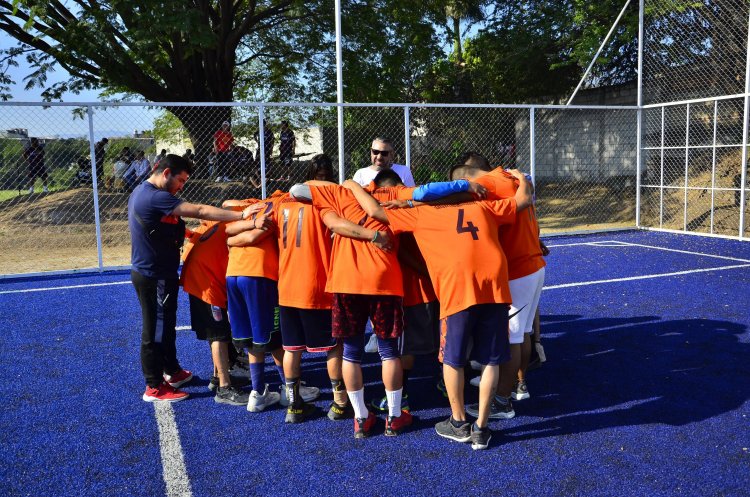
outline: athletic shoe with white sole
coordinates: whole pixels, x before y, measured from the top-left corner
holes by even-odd
[[[370,353],[377,353],[378,351],[378,344],[377,337],[374,333],[372,334],[371,334],[369,339],[365,346],[365,352]]]
[[[300,384],[299,391],[300,396],[304,402],[311,402],[315,400],[319,397],[320,393],[320,389],[316,387],[310,387],[306,386],[305,382],[301,380]],[[280,396],[280,405],[284,407],[288,407],[290,403],[288,397],[287,389],[285,385],[281,385],[279,390]]]
[[[471,434],[470,434],[472,449],[475,450],[482,450],[487,449],[490,441],[492,437],[492,433],[489,427],[479,428],[474,422],[471,427]]]
[[[352,419],[354,416],[354,412],[352,406],[348,401],[344,406],[338,404],[333,400],[330,405],[329,410],[327,416],[331,421],[337,421],[347,419]]]
[[[516,383],[516,384],[511,394],[512,399],[517,401],[526,399],[531,398],[525,381],[520,381]]]
[[[280,398],[280,394],[276,392],[269,392],[268,384],[266,384],[263,394],[259,394],[258,391],[254,390],[250,393],[249,401],[247,405],[247,410],[250,412],[261,412],[267,407],[268,407],[279,402]]]
[[[494,397],[490,406],[490,412],[489,419],[510,419],[515,416],[515,412],[511,403],[509,399],[507,404],[502,403],[497,400],[497,397]],[[476,418],[479,414],[479,410],[478,403],[477,403],[466,406],[466,413]]]
[[[230,376],[230,384],[232,387],[241,388],[249,385],[250,381],[248,378],[244,377]],[[216,376],[212,376],[209,381],[208,388],[211,391],[215,391],[219,388],[220,384],[219,378]]]
[[[387,396],[385,396],[380,399],[373,399],[370,404],[373,409],[380,412],[386,412],[390,409],[388,407]],[[410,410],[408,394],[402,394],[401,405],[401,410],[409,412]]]
[[[479,387],[481,379],[481,376],[477,376],[473,378],[469,381],[470,385],[477,387]]]
[[[217,403],[239,406],[244,406],[248,405],[249,399],[249,393],[241,390],[233,386],[227,387],[218,387],[213,400]]]
[[[193,378],[192,372],[182,369],[181,370],[171,375],[165,374],[163,375],[164,381],[174,388],[178,388],[183,385],[190,382]]]
[[[469,363],[471,369],[478,371],[481,371],[484,367],[484,365],[483,365],[478,362],[474,360],[471,360]]]
[[[189,395],[188,393],[178,390],[165,382],[162,382],[157,388],[147,387],[142,397],[143,401],[150,402],[175,402],[185,400]]]
[[[305,402],[301,402],[297,407],[292,405],[288,406],[285,417],[285,423],[300,423],[311,416],[317,411],[314,405]]]
[[[436,433],[440,436],[458,442],[464,443],[470,441],[471,437],[471,425],[468,421],[460,422],[460,426],[456,427],[452,422],[452,417],[449,418],[436,424],[435,427]]]

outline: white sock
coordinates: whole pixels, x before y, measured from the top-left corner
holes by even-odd
[[[399,417],[401,414],[401,403],[403,388],[401,388],[395,391],[390,391],[386,390],[386,394],[388,406],[389,414],[390,417]]]
[[[366,419],[368,416],[368,411],[365,403],[364,396],[364,388],[357,391],[346,391],[349,398],[355,414],[355,418]]]

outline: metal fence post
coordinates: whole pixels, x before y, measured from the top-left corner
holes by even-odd
[[[529,173],[532,179],[532,183],[536,189],[536,180],[535,173],[536,175],[535,154],[535,108],[531,107],[529,110],[529,125],[530,133],[529,138],[530,142],[529,159],[530,163],[529,166],[530,170]]]
[[[642,170],[642,119],[643,115],[642,110],[643,101],[642,86],[643,64],[643,45],[644,23],[644,0],[639,0],[639,7],[638,47],[637,77],[637,109],[636,166],[636,227],[640,229],[641,225],[640,217],[641,211],[641,192]]]
[[[747,200],[746,196],[747,174],[748,119],[750,117],[748,113],[750,88],[750,17],[749,15],[748,26],[748,34],[746,48],[746,61],[745,84],[744,106],[743,119],[743,131],[742,152],[741,169],[740,200],[739,238],[744,239],[745,207]]]
[[[684,189],[684,212],[683,227],[684,231],[688,231],[687,227],[688,221],[688,196],[689,188],[688,190],[689,178],[689,152],[690,150],[689,145],[690,123],[690,104],[688,103],[686,107],[686,120],[685,153],[685,166]]]
[[[265,119],[264,110],[264,106],[260,104],[258,113],[259,119],[259,141],[260,157],[261,179],[261,190],[262,198],[266,198],[267,194],[266,175],[266,163],[265,159],[266,155],[265,150],[264,123]]]
[[[97,248],[98,266],[100,273],[103,269],[103,252],[101,232],[100,207],[99,203],[98,180],[96,166],[95,143],[93,119],[93,108],[90,104],[87,108],[89,139],[89,146],[91,162],[92,180],[92,186],[93,194],[96,238]]]
[[[411,158],[410,135],[410,109],[408,105],[404,107],[404,116],[405,138],[405,158],[406,166],[411,169]]]
[[[339,183],[343,183],[346,178],[345,164],[344,127],[343,105],[337,105],[337,126],[338,148],[339,177]]]

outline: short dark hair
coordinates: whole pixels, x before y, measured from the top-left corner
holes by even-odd
[[[396,172],[391,169],[383,169],[377,173],[373,181],[377,187],[391,187],[396,186],[403,185],[403,182],[400,176]]]
[[[376,136],[372,141],[378,141],[387,144],[392,148],[394,148],[393,141],[389,138],[380,136]]]
[[[189,175],[192,175],[193,171],[193,167],[192,162],[181,156],[174,154],[167,154],[164,158],[159,161],[153,169],[152,174],[161,174],[165,169],[170,169],[172,175],[177,175],[184,171]]]
[[[325,170],[326,180],[331,181],[335,181],[334,170],[333,171],[332,159],[326,154],[318,154],[311,158],[310,168],[308,169],[307,180],[314,180],[316,177],[318,172]]]
[[[288,126],[289,124],[290,123],[286,120],[282,120],[280,124],[283,125],[284,125]]]
[[[449,175],[449,179],[455,179],[456,176],[464,176],[468,173],[473,170],[491,171],[492,169],[488,159],[477,152],[471,151],[466,151],[459,156],[456,161],[454,166],[452,166]]]

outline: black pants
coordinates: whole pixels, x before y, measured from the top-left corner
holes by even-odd
[[[151,387],[157,387],[163,382],[163,373],[172,374],[178,372],[181,368],[176,356],[176,329],[177,301],[179,284],[177,279],[158,280],[146,277],[135,271],[131,271],[131,280],[135,288],[140,304],[142,312],[142,331],[140,355],[142,369],[147,385]]]

